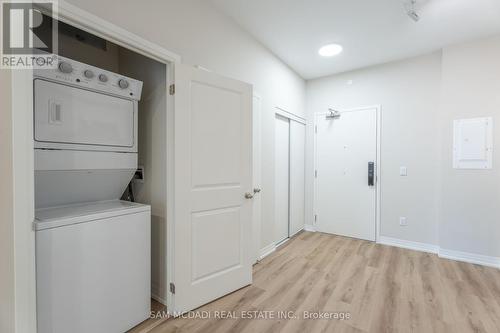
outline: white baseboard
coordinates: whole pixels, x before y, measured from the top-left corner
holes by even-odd
[[[444,249],[436,245],[405,240],[384,236],[380,236],[378,243],[412,250],[436,254],[441,258],[481,265],[498,268],[500,268],[500,257],[487,256],[483,255],[459,251]]]
[[[304,231],[304,228],[301,229],[294,233],[289,236],[289,238],[291,238],[303,231]]]
[[[465,252],[453,250],[445,249],[440,248],[439,253],[439,257],[454,260],[491,267],[500,268],[500,257],[495,257]]]
[[[289,238],[285,238],[285,239],[275,244],[275,249],[277,249],[284,244],[290,240],[290,236]]]
[[[384,236],[380,236],[378,243],[386,245],[398,247],[413,250],[437,254],[439,249],[439,247],[435,245],[405,240]]]
[[[151,297],[153,299],[166,306],[167,306],[167,300],[159,296],[154,292],[152,292]]]
[[[276,245],[274,242],[266,246],[260,250],[260,255],[259,260],[261,260],[263,259],[272,253],[276,250]]]
[[[315,232],[316,232],[316,230],[315,226],[309,224],[305,224],[304,228],[303,229],[304,231]]]

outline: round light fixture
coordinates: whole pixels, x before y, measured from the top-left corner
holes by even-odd
[[[336,44],[329,44],[321,47],[318,51],[319,55],[323,56],[324,57],[330,57],[335,56],[341,53],[343,49],[344,48],[340,45]]]

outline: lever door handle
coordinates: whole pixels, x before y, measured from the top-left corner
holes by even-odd
[[[252,194],[248,192],[246,193],[244,194],[246,195],[244,195],[246,199],[252,199],[254,197],[253,194]]]

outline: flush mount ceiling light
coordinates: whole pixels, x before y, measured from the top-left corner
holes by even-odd
[[[318,50],[319,55],[323,56],[324,57],[330,57],[335,56],[341,53],[343,49],[344,48],[340,45],[336,44],[327,44],[329,45],[325,45]]]

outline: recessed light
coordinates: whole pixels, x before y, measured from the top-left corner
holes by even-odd
[[[319,54],[320,55],[324,57],[330,57],[335,56],[341,53],[343,49],[344,48],[340,45],[336,44],[329,44],[321,47],[318,52]]]

